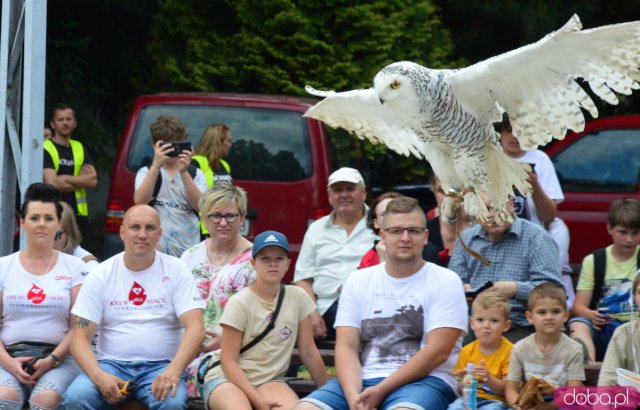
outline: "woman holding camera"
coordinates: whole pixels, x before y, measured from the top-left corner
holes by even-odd
[[[69,353],[70,334],[69,329],[70,311],[81,286],[83,275],[86,271],[85,264],[81,259],[56,251],[53,246],[56,233],[59,229],[62,211],[59,191],[50,184],[35,183],[28,187],[20,212],[21,225],[26,235],[26,249],[0,258],[0,312],[1,316],[0,333],[0,408],[19,410],[28,405],[31,410],[59,409],[65,389],[81,371]]]

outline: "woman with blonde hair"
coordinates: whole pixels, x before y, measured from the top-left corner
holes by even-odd
[[[228,155],[232,145],[231,140],[231,131],[225,124],[212,124],[207,127],[202,135],[199,143],[194,152],[195,154],[192,158],[192,164],[202,170],[205,175],[207,181],[207,185],[210,189],[215,183],[222,182],[231,182],[231,170],[229,165],[223,158]]]
[[[54,244],[54,249],[61,251],[67,254],[81,258],[87,265],[88,271],[99,264],[98,259],[89,252],[81,247],[82,237],[76,221],[74,212],[70,205],[61,201],[62,211],[62,217],[60,223],[60,229],[56,232]]]
[[[201,219],[211,236],[185,251],[180,257],[192,271],[202,298],[207,304],[204,314],[205,330],[208,336],[200,354],[188,368],[189,376],[187,387],[189,396],[197,396],[196,374],[202,355],[220,349],[220,329],[219,323],[224,306],[230,297],[245,287],[255,279],[255,272],[251,265],[253,243],[240,235],[240,229],[245,219],[247,211],[247,198],[245,190],[228,183],[220,183],[203,193],[199,203],[202,214]]]

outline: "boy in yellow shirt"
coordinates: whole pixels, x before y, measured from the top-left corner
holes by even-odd
[[[454,374],[459,380],[458,387],[460,391],[461,386],[460,382],[465,373],[467,362],[475,365],[474,373],[478,380],[478,408],[485,410],[499,410],[508,409],[504,395],[505,382],[504,378],[508,372],[510,356],[513,347],[512,343],[502,336],[509,328],[511,323],[509,319],[510,305],[507,298],[498,292],[490,291],[484,291],[477,296],[472,305],[472,315],[470,319],[470,325],[478,339],[463,347],[454,369]],[[458,399],[449,406],[449,410],[461,410],[465,407],[462,399]]]

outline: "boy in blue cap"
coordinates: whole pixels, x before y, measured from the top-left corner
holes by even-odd
[[[297,341],[301,360],[319,387],[327,381],[326,370],[314,342],[310,316],[316,306],[303,289],[296,286],[282,286],[280,282],[289,268],[290,262],[288,240],[282,233],[275,231],[265,231],[255,237],[251,263],[257,274],[255,281],[229,299],[220,321],[223,330],[220,350],[213,355],[211,362],[220,361],[220,365],[210,368],[204,379],[203,396],[207,409],[243,409],[279,407],[291,408],[299,398],[287,384],[278,381],[288,370],[292,351]],[[260,338],[272,321],[274,325],[264,337]],[[251,347],[243,349],[256,339],[260,340]]]

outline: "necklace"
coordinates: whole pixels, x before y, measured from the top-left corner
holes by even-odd
[[[216,266],[223,266],[227,263],[228,259],[232,256],[236,248],[238,241],[237,237],[229,251],[224,254],[224,258],[219,257],[215,257],[218,253],[211,250],[208,245],[206,251],[207,253],[207,257],[210,263]]]
[[[36,270],[31,266],[30,257],[25,254],[27,253],[23,253],[24,259],[25,264],[28,272],[33,274],[36,275],[44,275],[50,271],[53,266],[55,259],[56,253],[54,250],[51,256],[50,255],[50,260],[48,265],[45,270],[41,273],[36,273]]]

